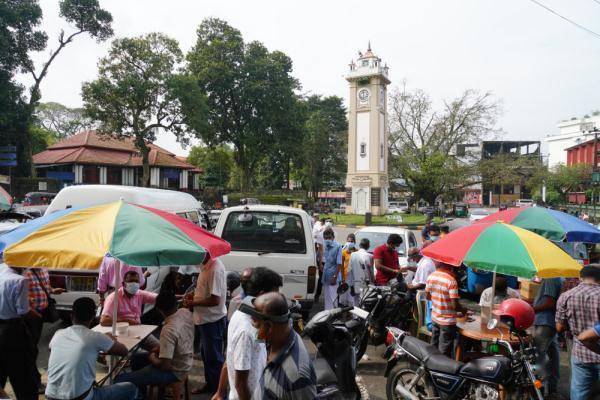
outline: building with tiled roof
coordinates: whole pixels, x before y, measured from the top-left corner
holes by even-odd
[[[93,131],[84,131],[69,137],[49,147],[44,151],[34,155],[33,160],[38,176],[57,179],[64,184],[117,184],[133,186],[140,186],[142,178],[142,158],[135,146],[132,139],[119,139],[115,137],[100,135]],[[188,191],[199,190],[199,178],[202,170],[188,163],[185,157],[180,157],[154,144],[149,144],[150,186],[159,188],[184,190]]]

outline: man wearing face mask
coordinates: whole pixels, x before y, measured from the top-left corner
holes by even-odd
[[[440,239],[441,237],[441,230],[439,226],[437,225],[435,225],[431,224],[429,230],[429,241],[434,242]]]
[[[323,232],[324,244],[324,267],[322,279],[322,283],[324,288],[324,307],[326,311],[337,306],[336,302],[337,294],[337,289],[341,279],[342,257],[342,246],[334,240],[335,236],[333,229],[328,228]]]
[[[392,279],[396,277],[399,271],[399,263],[398,254],[396,249],[402,244],[402,238],[397,234],[390,234],[387,239],[387,243],[379,246],[375,248],[373,254],[375,270],[376,270],[375,279],[375,285],[384,286]]]
[[[264,340],[268,348],[267,363],[262,375],[254,398],[265,400],[308,400],[317,398],[316,383],[316,375],[312,362],[301,338],[292,328],[289,320],[290,316],[286,297],[279,293],[272,292],[261,295],[250,304],[243,304],[239,310],[250,315],[259,340]]]
[[[112,326],[113,305],[115,293],[118,293],[117,322],[127,322],[131,325],[139,325],[144,304],[154,304],[157,294],[139,289],[140,285],[139,281],[140,277],[136,271],[128,271],[124,277],[123,286],[116,292],[111,293],[107,298],[105,302],[101,317],[100,324],[104,326]]]
[[[226,361],[223,366],[218,389],[212,400],[243,400],[258,399],[255,395],[259,382],[260,376],[266,364],[267,352],[264,343],[256,339],[257,332],[252,324],[252,320],[250,316],[238,310],[233,314],[228,327]],[[250,275],[244,286],[245,297],[242,301],[243,304],[252,305],[252,301],[255,297],[265,293],[278,292],[283,283],[280,275],[266,267],[257,267],[252,270]]]

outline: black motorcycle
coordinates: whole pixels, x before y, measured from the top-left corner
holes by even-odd
[[[301,336],[310,338],[317,348],[316,358],[313,363],[317,377],[317,390],[319,399],[361,399],[361,392],[356,382],[356,371],[357,363],[351,334],[344,321],[345,317],[353,307],[344,307],[318,312],[307,324]]]
[[[398,278],[391,280],[387,286],[368,285],[361,295],[359,304],[352,320],[346,323],[353,334],[354,344],[357,351],[357,360],[361,359],[369,344],[376,346],[383,344],[387,334],[387,327],[392,326],[407,330],[413,320],[412,315],[413,302],[412,297],[401,274],[399,274]],[[365,312],[359,316],[361,310]]]
[[[425,342],[410,336],[400,329],[389,327],[391,343],[386,353],[388,363],[385,374],[387,378],[386,390],[388,400],[404,399],[409,400],[439,399],[443,400],[464,399],[492,400],[543,399],[540,389],[541,381],[535,376],[539,370],[535,365],[535,349],[525,341],[525,332],[514,330],[510,332],[519,338],[519,349],[513,349],[509,342],[497,340],[493,343],[506,347],[509,356],[494,355],[476,359],[466,363],[459,362],[440,353],[438,349]]]

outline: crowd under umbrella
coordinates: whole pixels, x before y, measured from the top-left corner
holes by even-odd
[[[115,275],[115,287],[120,287],[120,267],[121,263],[143,267],[167,267],[175,265],[198,265],[204,262],[207,255],[213,258],[229,253],[232,248],[229,243],[177,215],[152,208],[120,201],[89,207],[72,208],[56,212],[29,222],[0,237],[0,251],[6,264],[15,267],[38,267],[52,269],[67,269],[98,270],[106,253],[117,259]],[[113,311],[112,334],[116,332],[118,296],[115,296]]]
[[[0,211],[8,211],[10,210],[12,206],[13,200],[10,194],[0,186]]]
[[[500,221],[534,232],[550,240],[560,242],[564,241],[569,242],[600,243],[600,230],[587,222],[569,214],[559,211],[543,207],[528,207],[524,208],[513,208],[497,212],[486,217],[475,223],[486,223]]]
[[[469,267],[493,272],[492,291],[492,300],[494,297],[494,288],[497,273],[530,279],[536,276],[542,278],[565,277],[578,277],[582,266],[565,252],[549,240],[531,231],[498,221],[477,223],[454,231],[423,249],[422,254],[435,260],[457,267],[463,264]],[[490,305],[490,314],[493,307],[493,300]]]

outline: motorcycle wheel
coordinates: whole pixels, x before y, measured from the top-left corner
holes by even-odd
[[[403,361],[399,361],[397,365],[391,370],[388,376],[386,384],[386,394],[388,400],[400,400],[404,398],[396,391],[396,387],[399,383],[406,387],[415,376],[416,366],[412,366],[409,362]],[[421,399],[426,398],[432,398],[436,397],[436,392],[433,385],[426,376],[423,376],[411,390],[411,394]]]

